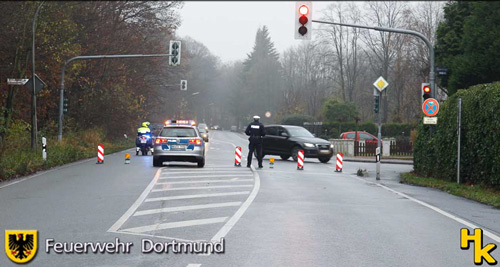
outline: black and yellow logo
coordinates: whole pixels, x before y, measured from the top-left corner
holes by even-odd
[[[10,260],[16,263],[27,263],[33,259],[37,251],[37,230],[5,230],[5,251],[7,255]]]

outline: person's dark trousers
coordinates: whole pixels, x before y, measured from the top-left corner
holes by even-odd
[[[250,167],[252,160],[253,154],[256,149],[257,153],[257,156],[259,167],[262,167],[262,143],[250,143],[249,146],[249,153],[247,159],[247,167]]]

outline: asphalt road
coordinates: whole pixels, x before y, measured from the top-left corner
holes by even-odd
[[[274,168],[270,168],[267,155],[262,169],[234,167],[234,146],[242,146],[244,155],[247,151],[247,139],[239,133],[211,131],[207,151],[207,161],[204,169],[188,163],[170,163],[161,168],[152,167],[152,156],[132,156],[131,164],[124,164],[124,152],[105,156],[104,164],[98,166],[93,158],[11,182],[0,183],[0,229],[36,229],[39,233],[38,251],[34,260],[29,264],[35,266],[204,266],[473,266],[473,250],[460,250],[460,228],[480,227],[489,232],[482,242],[500,244],[500,210],[432,189],[398,184],[399,172],[412,170],[410,165],[382,164],[382,180],[376,184],[373,163],[344,162],[343,173],[334,173],[334,160],[325,165],[314,159],[306,159],[303,171],[296,170],[296,162],[277,159]],[[203,254],[141,253],[141,240],[145,238],[160,242],[170,242],[174,239],[183,242],[219,240],[224,237],[225,252],[221,254]],[[123,242],[132,242],[131,252],[127,254],[88,253],[84,254],[46,253],[45,241],[50,238],[58,242],[114,242],[117,237]],[[0,251],[0,266],[16,266]],[[369,176],[360,178],[354,175],[359,168],[367,169]],[[491,254],[499,261],[500,252],[496,250]],[[0,242],[0,249],[4,250],[5,242]],[[247,164],[245,154],[242,165]],[[255,158],[252,166],[258,166]]]

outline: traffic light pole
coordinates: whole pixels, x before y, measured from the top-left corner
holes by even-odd
[[[378,120],[378,133],[377,137],[378,141],[377,143],[378,151],[378,159],[376,163],[376,180],[380,180],[380,172],[381,168],[380,164],[382,151],[381,150],[381,128],[382,118],[381,113],[382,115],[381,106],[382,105],[379,105]],[[379,103],[382,103],[382,92],[379,91],[378,93],[379,99]]]
[[[168,57],[172,54],[132,54],[130,55],[106,55],[84,56],[80,56],[74,57],[70,59],[63,65],[61,73],[61,81],[60,96],[59,113],[58,136],[58,141],[62,141],[62,134],[64,101],[64,78],[66,67],[72,62],[77,60],[98,59],[105,59],[128,58],[141,58],[164,57]]]
[[[429,74],[429,81],[431,89],[431,97],[435,99],[435,88],[434,55],[434,50],[432,45],[428,38],[421,33],[415,31],[404,29],[395,28],[375,27],[360,25],[341,23],[329,22],[316,20],[312,20],[312,22],[341,26],[342,26],[367,29],[372,30],[388,32],[392,32],[406,34],[416,36],[423,40],[427,46],[429,50],[430,71]]]

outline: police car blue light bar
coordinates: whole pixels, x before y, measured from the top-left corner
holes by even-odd
[[[165,123],[166,126],[172,125],[181,126],[192,126],[196,125],[196,121],[192,120],[167,120]]]

